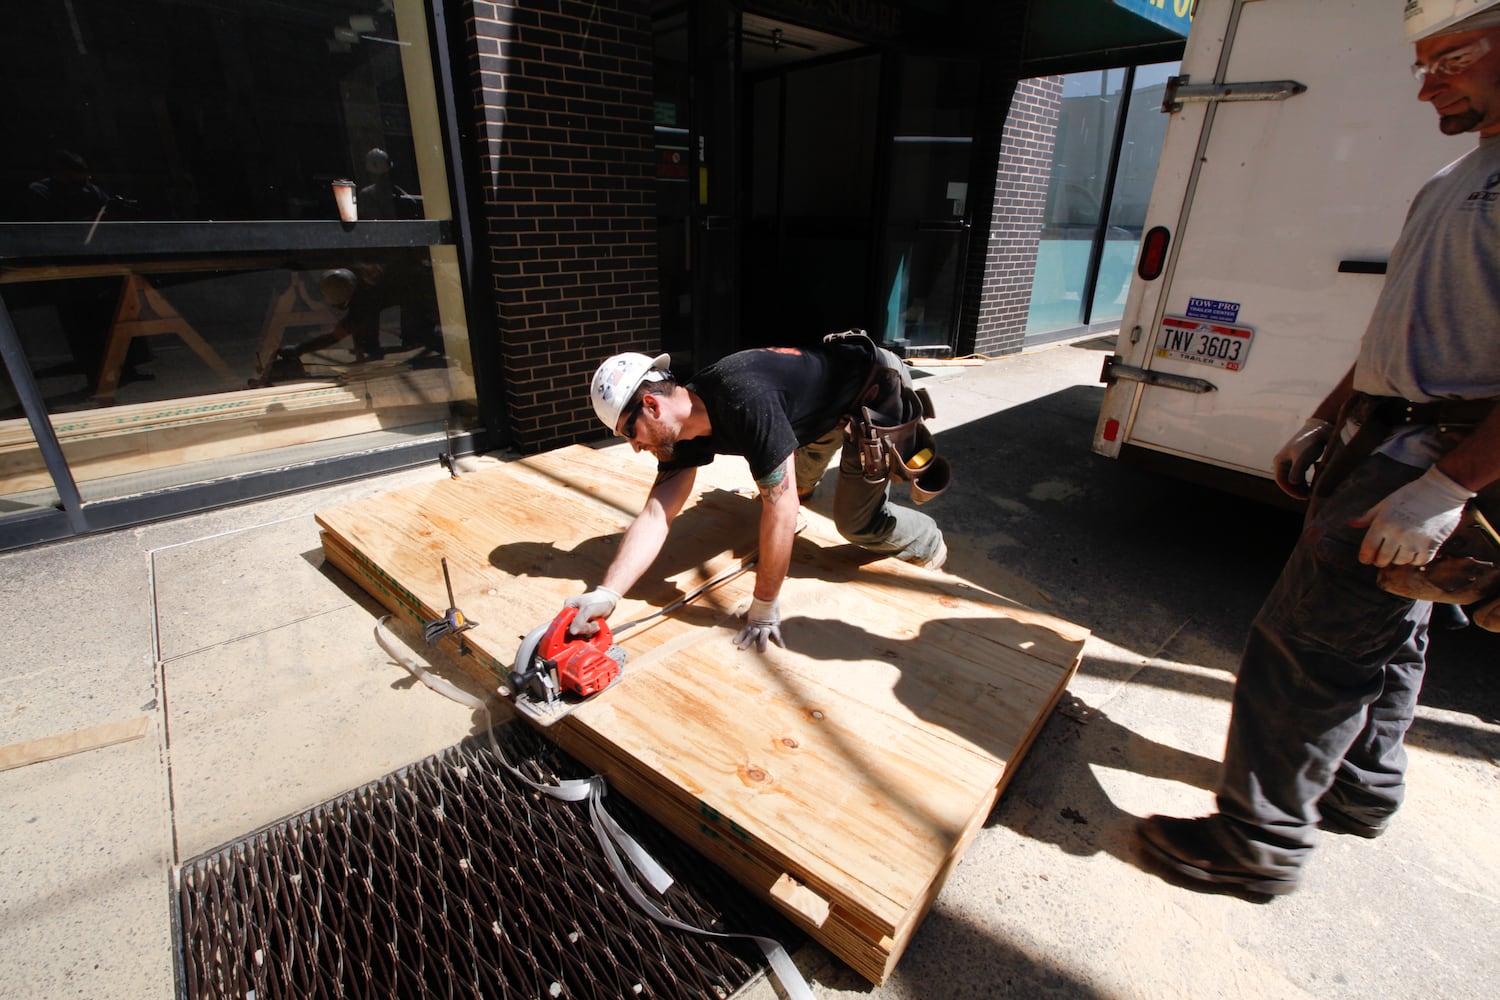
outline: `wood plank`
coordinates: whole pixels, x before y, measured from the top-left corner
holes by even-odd
[[[106,723],[69,732],[8,745],[0,747],[0,771],[55,759],[90,750],[102,748],[142,738],[147,730],[148,717],[142,716],[133,719]]]
[[[621,681],[546,731],[550,737],[738,880],[762,895],[867,978],[880,983],[888,974],[1075,671],[1088,631],[956,577],[870,556],[844,543],[826,517],[808,509],[782,596],[790,648],[753,653],[735,649],[736,609],[749,601],[754,574],[734,577],[686,607],[630,630],[621,638],[629,656]],[[654,477],[654,466],[575,446],[460,478],[426,484],[318,514],[328,558],[388,606],[416,619],[438,617],[447,606],[440,561],[447,556],[458,606],[481,625],[464,636],[475,652],[460,664],[489,684],[508,669],[523,633],[554,615],[563,598],[597,582]],[[753,554],[759,504],[704,477],[657,562],[611,618],[617,624],[648,614]]]

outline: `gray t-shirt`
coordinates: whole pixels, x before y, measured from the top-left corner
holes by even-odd
[[[1416,195],[1391,256],[1384,285],[1364,336],[1355,369],[1354,388],[1365,393],[1419,400],[1500,398],[1500,136],[1481,138],[1478,146],[1433,176]],[[1433,430],[1410,427],[1390,439],[1378,450],[1408,465],[1427,466],[1439,457]]]

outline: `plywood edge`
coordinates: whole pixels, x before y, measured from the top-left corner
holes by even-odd
[[[768,900],[793,923],[807,931],[868,978],[886,964],[883,944],[902,917],[898,906],[885,915],[870,914],[838,898],[836,894],[803,873],[792,872],[760,854],[752,838],[737,836],[732,826],[677,799],[663,796],[652,776],[637,773],[632,767],[589,743],[586,731],[564,721],[548,729],[549,736],[573,757],[603,776],[611,789],[620,793],[674,833],[679,839],[751,891]],[[819,912],[774,896],[771,889],[787,875],[811,892],[829,901],[827,916],[820,923],[812,918]]]
[[[408,601],[416,598],[343,544],[335,537],[324,531],[321,535],[324,554],[329,563],[360,586],[391,613],[419,630],[430,620],[420,609],[420,602],[415,607]],[[487,691],[494,691],[509,673],[509,668],[479,647],[466,641],[461,648],[457,637],[449,636],[437,641],[437,647],[450,656],[463,672]]]

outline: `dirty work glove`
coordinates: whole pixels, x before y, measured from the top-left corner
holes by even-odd
[[[1358,555],[1360,562],[1381,567],[1392,565],[1421,565],[1427,563],[1458,525],[1465,505],[1475,494],[1454,481],[1434,466],[1419,478],[1396,490],[1360,517],[1349,522],[1354,527],[1369,526]]]
[[[591,636],[598,632],[599,626],[593,619],[606,618],[612,614],[620,598],[619,594],[608,588],[601,586],[587,593],[568,598],[564,602],[564,606],[578,608],[578,612],[568,630],[569,634],[584,636]]]
[[[766,601],[757,598],[752,600],[746,616],[746,624],[736,637],[735,644],[739,649],[744,650],[754,644],[760,652],[766,652],[768,639],[785,648],[780,629],[780,618],[777,599]]]
[[[1272,459],[1276,483],[1285,493],[1299,499],[1307,499],[1310,494],[1308,475],[1313,464],[1320,458],[1332,436],[1332,424],[1328,421],[1310,417],[1304,424],[1282,447]]]

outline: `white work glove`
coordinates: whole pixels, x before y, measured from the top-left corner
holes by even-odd
[[[1458,525],[1465,505],[1475,494],[1454,481],[1434,466],[1419,478],[1396,490],[1360,517],[1349,522],[1354,527],[1369,526],[1358,555],[1360,562],[1381,567],[1406,564],[1421,565],[1429,562],[1440,547]]]
[[[757,598],[752,600],[746,616],[746,624],[736,637],[735,644],[741,650],[748,649],[753,643],[760,652],[766,652],[768,639],[785,648],[780,629],[780,618],[777,599],[766,601]]]
[[[584,594],[567,598],[564,602],[564,606],[578,608],[578,612],[568,630],[569,634],[584,636],[591,636],[598,632],[599,626],[594,619],[607,618],[614,610],[620,598],[619,594],[608,588],[601,586]]]
[[[1272,459],[1276,483],[1286,494],[1298,499],[1307,499],[1310,494],[1308,475],[1313,465],[1323,454],[1332,436],[1332,424],[1328,421],[1310,417],[1304,424],[1281,448]]]

